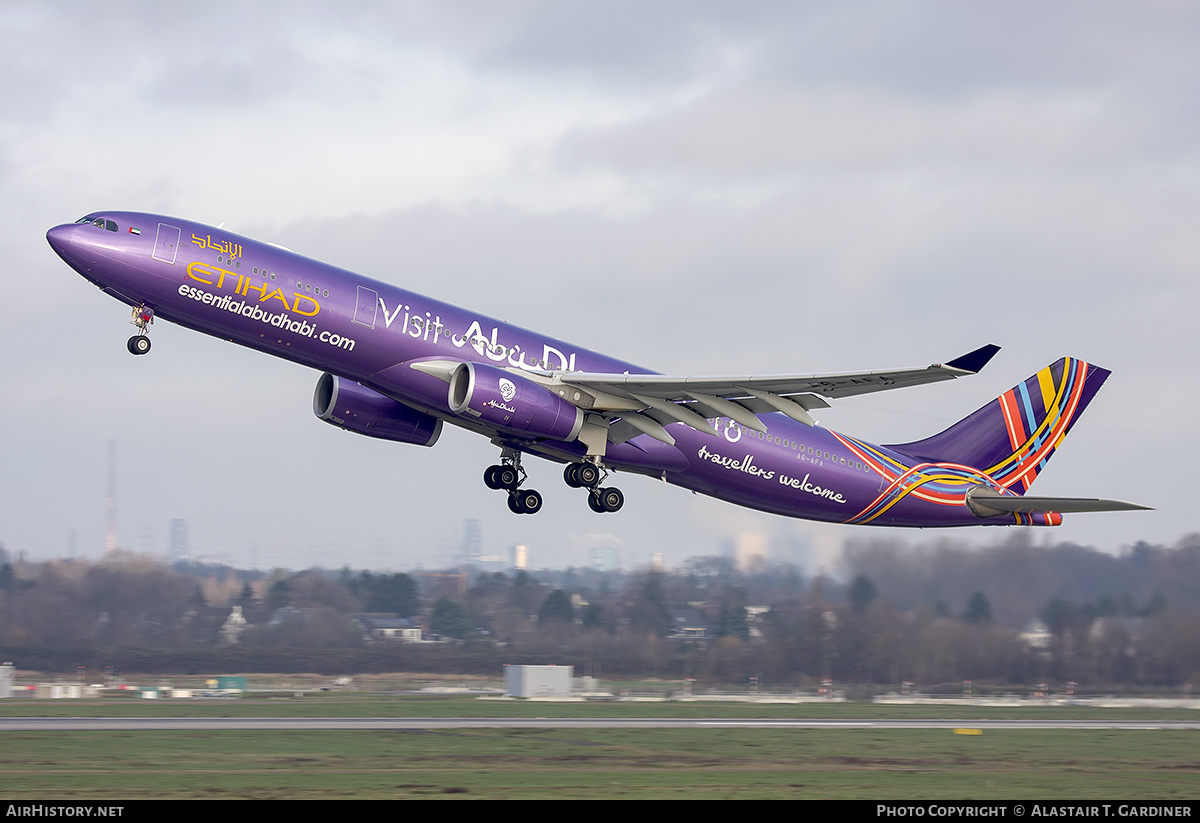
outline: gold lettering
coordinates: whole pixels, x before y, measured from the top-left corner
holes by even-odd
[[[314,316],[320,311],[320,307],[317,301],[306,295],[297,292],[293,292],[296,298],[292,310],[300,314],[308,316]],[[306,311],[301,308],[301,299],[312,304],[312,311]]]
[[[213,267],[213,271],[220,274],[216,285],[219,288],[224,288],[223,281],[226,275],[233,277],[237,277],[241,279],[237,273],[216,267]],[[235,292],[237,290],[235,286]]]
[[[249,296],[249,291],[255,291],[259,295],[258,302],[262,303],[272,299],[278,299],[287,310],[306,316],[316,316],[320,311],[320,304],[311,296],[298,292],[292,292],[295,299],[290,302],[280,287],[272,288],[269,282],[256,282],[249,276],[198,261],[194,261],[187,266],[187,277],[198,282],[224,290],[231,289],[237,294]],[[231,248],[240,256],[242,252],[240,245],[232,244]],[[193,241],[202,246],[204,241],[193,235]],[[230,287],[226,287],[224,282],[227,276],[231,279]],[[417,330],[414,336],[421,336]]]
[[[212,281],[199,276],[193,271],[194,269],[208,275],[212,276],[213,272],[204,264],[198,261],[189,264],[187,271],[190,278],[212,286]]]
[[[250,290],[256,290],[260,295],[260,302],[266,299],[268,284],[264,283],[258,284],[251,282],[248,277],[241,293],[247,296]]]
[[[264,302],[269,299],[279,299],[284,304],[285,308],[290,309],[291,308],[280,288],[276,288],[274,291],[261,298],[259,302]]]

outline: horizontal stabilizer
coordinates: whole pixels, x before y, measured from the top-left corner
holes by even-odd
[[[1123,501],[1105,499],[1003,495],[983,486],[977,486],[967,493],[966,502],[969,509],[978,517],[986,519],[1008,514],[1042,512],[1066,513],[1135,510],[1152,510],[1148,507]]]

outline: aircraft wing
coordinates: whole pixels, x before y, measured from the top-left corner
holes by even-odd
[[[917,368],[837,374],[779,375],[685,376],[572,372],[554,373],[553,382],[583,390],[589,396],[580,405],[598,412],[635,412],[622,418],[635,428],[663,440],[662,425],[680,421],[700,431],[716,434],[704,418],[729,417],[759,432],[766,429],[754,415],[777,411],[809,426],[816,424],[808,412],[813,409],[830,407],[824,398],[839,398],[942,381],[978,372],[1000,348],[989,344],[946,363]]]
[[[837,374],[789,375],[677,376],[643,373],[538,372],[510,369],[588,412],[593,425],[605,425],[607,441],[618,444],[644,433],[671,445],[676,441],[664,427],[678,421],[710,436],[719,434],[707,419],[727,417],[761,433],[767,429],[755,415],[778,411],[809,426],[817,425],[808,410],[830,407],[824,398],[839,398],[947,380],[978,372],[1000,348],[996,345],[987,345],[946,363],[919,368]],[[459,360],[432,359],[409,363],[407,367],[435,376],[449,383]]]

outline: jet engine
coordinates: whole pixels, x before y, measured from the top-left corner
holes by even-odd
[[[583,424],[584,414],[581,409],[536,383],[521,376],[484,364],[463,361],[450,373],[448,403],[452,412],[461,416],[471,416],[491,425],[508,430],[520,435],[566,441],[575,439]]]
[[[319,419],[352,432],[382,439],[424,446],[433,446],[441,434],[442,420],[348,380],[326,373],[319,378],[314,394],[313,405],[314,412]]]

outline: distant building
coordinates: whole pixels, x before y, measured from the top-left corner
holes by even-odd
[[[470,564],[477,564],[483,553],[482,546],[482,533],[481,522],[477,519],[465,519],[464,524],[464,530],[461,554],[461,561]]]
[[[369,641],[390,640],[401,642],[420,642],[423,638],[423,628],[411,618],[402,618],[391,616],[360,615],[353,618]]]
[[[737,568],[741,571],[751,573],[761,571],[766,568],[769,558],[769,539],[766,534],[758,533],[747,533],[738,535],[735,548],[735,557]]]
[[[808,573],[812,563],[813,548],[810,536],[806,534],[791,534],[781,540],[772,540],[772,556],[776,561],[790,563],[803,573]]]
[[[695,609],[670,609],[669,613],[672,626],[670,637],[676,639],[706,640],[713,636],[712,628],[708,619],[699,611]]]
[[[1045,623],[1041,619],[1034,618],[1018,636],[1026,645],[1035,650],[1046,650],[1051,646],[1052,635]]]
[[[569,697],[572,693],[572,683],[574,666],[559,666],[505,665],[505,690],[508,695],[514,697]]]
[[[764,639],[761,627],[765,620],[766,616],[771,610],[771,606],[747,606],[745,609],[747,620],[749,627],[749,636],[751,640],[760,641]]]
[[[187,521],[183,519],[170,519],[169,524],[169,541],[168,556],[172,562],[189,558],[188,532]]]
[[[619,568],[619,550],[614,547],[593,547],[590,551],[591,558],[589,566],[598,571],[613,571]]]
[[[240,605],[235,605],[218,631],[219,643],[226,645],[237,645],[241,635],[247,628],[248,622],[244,616]]]
[[[272,615],[267,624],[268,628],[277,628],[289,622],[299,622],[304,620],[310,609],[292,606],[283,606],[275,610]]]

